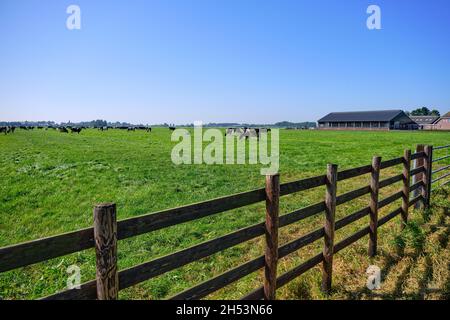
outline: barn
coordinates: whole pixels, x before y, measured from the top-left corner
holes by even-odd
[[[318,120],[318,129],[327,130],[414,130],[418,129],[418,125],[402,110],[384,110],[382,111],[365,111],[343,112],[333,112]]]

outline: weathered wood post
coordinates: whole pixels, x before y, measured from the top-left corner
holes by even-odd
[[[381,165],[381,157],[375,156],[372,161],[372,165],[370,185],[371,192],[370,195],[370,202],[369,206],[370,210],[370,223],[369,244],[368,255],[371,257],[375,257],[377,250],[377,241],[378,209],[379,187],[379,180]]]
[[[424,187],[422,194],[425,200],[424,199],[425,204],[425,208],[429,208],[430,204],[431,191],[432,177],[432,157],[433,147],[429,145],[427,145],[424,150],[425,154],[424,163],[425,171],[423,181],[425,186]]]
[[[424,159],[425,158],[421,157],[414,161],[414,169],[420,167],[424,165]],[[413,176],[412,181],[413,185],[419,181],[423,181],[423,173],[420,173]],[[416,153],[423,152],[425,147],[423,144],[418,144],[416,147]],[[423,192],[423,188],[418,188],[414,190],[413,197],[416,197]],[[416,202],[415,206],[414,204],[415,209],[419,209],[421,207],[421,203],[420,202]],[[422,202],[422,207],[424,204],[422,200]]]
[[[94,235],[96,255],[96,271],[97,293],[97,298],[100,300],[114,300],[118,298],[118,291],[119,286],[117,264],[117,230],[116,207],[115,203],[106,203],[95,206],[94,211]]]
[[[266,176],[266,208],[265,237],[266,241],[265,256],[265,266],[264,289],[264,300],[274,300],[276,296],[276,282],[277,274],[278,252],[278,238],[279,216],[280,181],[279,178],[279,174]]]
[[[405,227],[408,221],[409,204],[410,194],[410,181],[411,159],[411,149],[410,151],[409,149],[404,151],[403,164],[403,176],[402,199],[402,209],[401,213],[403,225],[403,229]]]
[[[337,174],[338,166],[334,164],[328,164],[327,170],[326,189],[325,201],[326,207],[325,213],[324,236],[323,260],[322,271],[322,291],[327,294],[331,292],[332,276],[332,270],[333,258],[334,244],[335,222],[336,201],[337,183]]]

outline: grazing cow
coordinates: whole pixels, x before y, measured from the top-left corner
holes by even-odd
[[[64,133],[68,133],[68,132],[67,128],[63,127],[59,127],[61,128],[58,128],[59,132]]]
[[[230,135],[232,135],[236,133],[236,128],[227,128],[225,134],[225,136]]]
[[[251,138],[255,138],[253,137],[259,138],[259,129],[257,129],[247,128],[245,131],[245,137],[246,139]]]
[[[136,128],[132,127],[128,127],[127,130],[128,131],[135,131]]]
[[[170,125],[169,130],[174,131],[176,128],[172,126],[171,127]]]
[[[255,138],[259,139],[261,131],[259,128],[251,128],[243,127],[245,128],[240,128],[238,129],[239,139],[245,138],[246,139],[251,138]]]
[[[82,128],[70,128],[71,132],[71,133],[75,133],[79,134],[82,130]]]
[[[149,126],[147,129],[146,127],[146,132],[151,132],[152,130],[151,126],[150,128]]]
[[[15,127],[10,126],[6,126],[4,127],[0,127],[0,133],[3,132],[4,132],[5,135],[10,133],[14,133],[15,129]]]

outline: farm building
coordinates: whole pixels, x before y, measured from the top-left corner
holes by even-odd
[[[440,117],[433,125],[431,129],[434,130],[450,130],[450,112],[447,112],[447,113]]]
[[[450,112],[447,112],[447,113],[440,117],[434,116],[410,116],[410,118],[416,122],[419,126],[419,129],[428,130],[450,130]]]
[[[439,121],[439,116],[410,116],[410,118],[418,124],[419,128],[419,129],[426,130],[431,130],[434,124],[438,119]]]
[[[383,111],[371,111],[349,112],[333,112],[318,120],[318,128],[324,130],[401,130],[413,130],[418,129],[418,125],[414,121],[409,118],[407,114],[401,110],[385,110]]]

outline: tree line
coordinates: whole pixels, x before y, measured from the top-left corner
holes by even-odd
[[[408,110],[406,113],[411,116],[433,116],[440,117],[440,113],[439,111],[435,109],[431,110],[429,108],[425,107],[421,107],[411,111],[412,112],[408,112]]]

